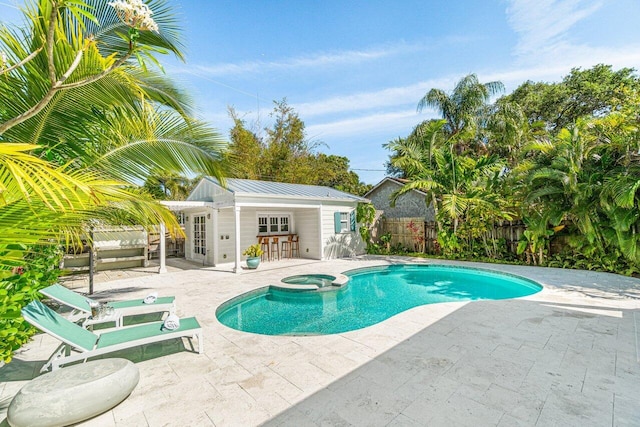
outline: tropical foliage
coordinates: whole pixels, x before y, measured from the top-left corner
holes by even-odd
[[[349,160],[345,157],[325,154],[317,151],[323,143],[308,140],[306,135],[304,122],[285,100],[275,102],[271,116],[274,120],[272,127],[255,130],[239,117],[235,110],[230,109],[230,114],[235,126],[230,131],[230,146],[227,155],[227,163],[231,165],[229,173],[230,177],[315,185],[329,186],[352,194],[363,195],[373,187],[360,182],[358,175],[349,169]]]
[[[425,202],[432,205],[436,214],[439,248],[447,256],[465,256],[504,257],[490,232],[504,220],[521,219],[527,226],[516,251],[527,263],[594,268],[630,274],[640,272],[640,243],[638,234],[640,223],[640,79],[632,69],[612,70],[610,66],[598,65],[588,70],[575,69],[559,84],[525,82],[513,92],[490,103],[491,99],[503,86],[497,82],[482,85],[474,75],[464,77],[449,95],[440,89],[431,89],[421,100],[417,108],[433,107],[442,115],[442,120],[432,120],[421,123],[406,137],[391,141],[384,146],[391,151],[387,172],[409,180],[396,196],[416,188],[427,194]],[[554,239],[563,250],[549,257],[550,243]]]
[[[226,143],[209,125],[192,117],[189,97],[159,71],[156,55],[170,53],[182,59],[181,31],[165,0],[153,0],[147,3],[135,0],[107,2],[100,0],[33,0],[24,5],[24,25],[18,28],[0,25],[0,219],[0,296],[4,302],[0,314],[16,344],[23,341],[28,331],[17,315],[21,307],[35,297],[38,289],[49,284],[55,277],[34,272],[44,246],[68,246],[78,242],[88,228],[103,223],[130,222],[149,226],[163,222],[175,226],[176,218],[137,185],[161,171],[165,174],[205,173],[223,179],[222,154]],[[15,346],[11,344],[0,350],[0,359],[8,361]]]

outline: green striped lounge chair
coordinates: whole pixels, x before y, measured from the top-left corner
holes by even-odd
[[[175,297],[171,296],[169,297],[160,297],[156,298],[155,302],[148,304],[143,302],[143,299],[138,299],[108,302],[106,305],[112,307],[116,310],[117,316],[112,320],[116,322],[116,327],[122,326],[122,318],[128,316],[160,312],[167,312],[170,314],[174,314],[176,310]],[[87,320],[91,312],[90,303],[95,301],[87,297],[77,293],[59,284],[55,284],[38,291],[42,294],[61,303],[74,309],[76,315],[79,311]],[[94,323],[99,322],[88,322],[85,319],[85,324]]]
[[[85,361],[89,358],[148,344],[178,338],[189,338],[191,350],[200,354],[203,352],[203,345],[202,328],[195,317],[181,319],[179,328],[171,330],[163,328],[164,321],[151,322],[139,325],[112,330],[98,335],[68,320],[37,300],[31,302],[21,310],[23,318],[32,325],[62,342],[43,367],[41,373],[51,368],[52,371],[64,365],[80,361]],[[193,338],[197,339],[198,344],[197,351],[193,344]]]

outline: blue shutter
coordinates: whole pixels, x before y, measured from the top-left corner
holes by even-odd
[[[334,212],[334,227],[335,233],[340,233],[341,231],[341,216],[340,212]]]
[[[355,210],[350,212],[350,231],[355,232],[356,230],[356,214]]]

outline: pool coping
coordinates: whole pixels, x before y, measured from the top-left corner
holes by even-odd
[[[350,279],[349,277],[341,273],[326,273],[314,273],[284,277],[278,284],[270,284],[269,287],[282,290],[317,291],[321,288],[317,285],[313,284],[303,284],[287,283],[283,281],[292,277],[309,275],[314,276],[320,275],[329,276],[334,278],[330,286],[337,289],[333,289],[335,290],[339,289],[347,285]],[[331,291],[331,289],[323,289],[323,291]]]

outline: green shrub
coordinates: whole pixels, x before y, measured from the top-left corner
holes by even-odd
[[[17,267],[10,271],[0,272],[0,360],[7,363],[11,361],[13,353],[29,340],[36,331],[20,316],[20,310],[34,299],[39,299],[38,290],[48,286],[56,282],[60,274],[59,265],[63,252],[56,246],[48,245],[32,247],[23,267]]]

